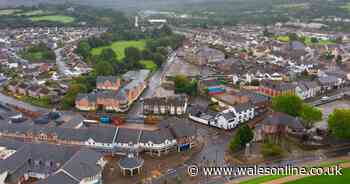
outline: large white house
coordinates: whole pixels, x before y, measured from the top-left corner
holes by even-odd
[[[199,113],[195,113],[197,114],[190,113],[189,118],[194,121],[211,126],[227,130],[236,128],[239,124],[246,122],[254,118],[255,116],[255,110],[254,106],[250,103],[244,103],[246,104],[241,104],[234,107],[232,107],[219,113],[215,116],[211,116],[207,114]]]

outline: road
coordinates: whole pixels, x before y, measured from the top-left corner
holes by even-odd
[[[321,100],[322,99],[317,99],[311,102],[308,102],[309,104],[313,106],[317,106],[327,103],[329,103],[342,98],[345,92],[346,93],[350,91],[350,87],[344,87],[346,88],[342,88],[335,91],[330,95],[328,95],[329,99],[325,101]]]
[[[56,64],[58,68],[58,70],[60,74],[65,76],[70,73],[71,73],[69,69],[67,67],[64,61],[63,55],[62,54],[63,48],[59,48],[55,50],[56,60]]]
[[[156,90],[161,86],[162,81],[173,62],[175,61],[176,57],[176,52],[173,52],[168,58],[166,62],[166,63],[163,64],[161,68],[156,71],[150,78],[148,83],[148,87],[145,90],[141,96],[140,99],[143,98],[151,97],[154,95],[155,95]],[[128,113],[127,117],[130,118],[140,117],[142,114],[142,103],[140,100],[136,100],[129,110]]]

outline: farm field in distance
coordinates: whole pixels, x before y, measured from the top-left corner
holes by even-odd
[[[70,23],[74,21],[74,18],[69,16],[59,15],[49,15],[45,16],[39,16],[31,17],[31,20],[35,22],[36,21],[46,21],[57,22],[66,23]]]

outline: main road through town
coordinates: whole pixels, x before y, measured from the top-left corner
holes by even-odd
[[[128,116],[127,114],[128,119],[135,119],[133,118],[142,116],[142,100],[140,100],[141,99],[153,96],[158,88],[160,87],[163,79],[165,78],[166,74],[170,67],[177,57],[175,52],[173,52],[168,58],[166,62],[161,67],[161,68],[156,71],[150,78],[148,82],[148,86],[143,93],[140,98],[140,99],[136,101],[135,102],[131,107],[128,112]]]

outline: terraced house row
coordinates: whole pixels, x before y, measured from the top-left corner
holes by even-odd
[[[75,104],[76,108],[83,111],[90,111],[103,110],[120,112],[124,112],[128,110],[130,105],[139,97],[147,86],[147,78],[150,72],[149,70],[141,70],[137,71],[130,71],[123,75],[121,79],[116,76],[98,77],[96,81],[96,85],[97,91],[87,94],[79,94],[76,99]]]
[[[142,152],[159,155],[173,151],[181,151],[191,149],[196,143],[196,130],[186,119],[171,118],[162,121],[157,129],[152,131],[135,129],[104,127],[95,127],[72,129],[74,128],[47,127],[36,125],[32,125],[24,123],[20,124],[10,124],[5,122],[1,122],[0,127],[0,138],[8,138],[28,142],[56,144],[62,145],[81,146],[100,151],[107,154],[114,154],[125,155],[128,150],[132,150]]]

